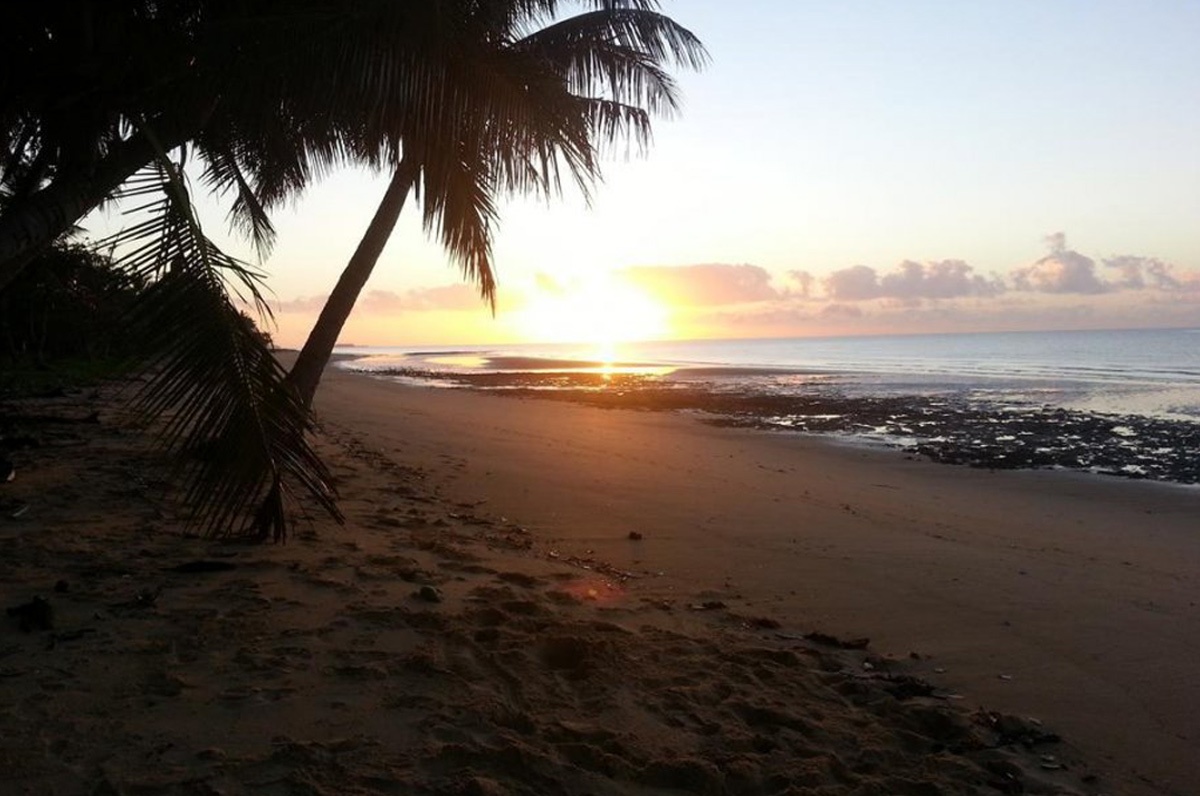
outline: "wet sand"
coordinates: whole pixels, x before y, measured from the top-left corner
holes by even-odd
[[[99,423],[43,423],[28,433],[37,445],[12,452],[19,478],[0,489],[0,500],[27,510],[0,518],[0,596],[7,608],[42,594],[53,608],[53,627],[21,629],[13,616],[0,633],[0,774],[13,793],[600,793],[1191,793],[1200,776],[1196,759],[1198,689],[1191,677],[1200,637],[1195,591],[1200,545],[1192,528],[1200,494],[1194,489],[1049,472],[996,472],[934,464],[885,451],[698,422],[694,417],[395,385],[331,370],[317,400],[324,428],[319,444],[338,479],[347,526],[303,518],[288,545],[248,548],[187,536],[166,494],[166,470],[109,396],[74,396],[17,410],[80,419],[95,410]]]
[[[380,444],[421,457],[441,457],[457,469],[445,487],[457,500],[484,501],[490,512],[517,519],[562,554],[592,558],[641,574],[633,587],[640,597],[671,600],[707,589],[742,611],[770,616],[787,626],[871,637],[873,645],[898,657],[921,654],[919,671],[978,704],[1044,719],[1103,758],[1184,794],[1200,783],[1200,687],[1190,673],[1200,654],[1200,533],[1200,489],[1051,471],[989,471],[916,460],[901,453],[792,435],[714,427],[674,413],[595,408],[553,401],[397,386],[334,372],[324,386],[319,408],[334,421],[351,423]],[[645,534],[637,545],[625,539],[630,529]]]

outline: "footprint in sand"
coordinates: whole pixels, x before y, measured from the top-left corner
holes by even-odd
[[[497,574],[496,579],[528,589],[535,588],[543,584],[542,580],[538,578],[524,573],[516,572],[505,572]]]

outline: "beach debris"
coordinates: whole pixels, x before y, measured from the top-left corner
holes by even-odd
[[[152,590],[148,588],[141,589],[136,592],[131,604],[134,607],[152,607],[156,602],[162,591],[162,587],[160,586]]]
[[[1061,763],[1050,761],[1044,761],[1040,763],[1040,767],[1044,770],[1052,771],[1057,770],[1061,770],[1065,767]]]
[[[441,592],[436,588],[430,585],[423,585],[413,593],[414,597],[425,602],[434,603],[440,603],[443,599]]]
[[[927,682],[911,675],[897,674],[883,674],[878,678],[885,683],[884,689],[898,700],[902,701],[918,697],[926,697],[935,695],[935,688]]]
[[[1060,737],[1055,733],[1047,731],[1037,724],[1016,716],[981,709],[974,714],[973,718],[976,723],[995,732],[998,737],[997,746],[1005,746],[1019,744],[1029,748],[1042,744],[1060,742]]]
[[[781,623],[776,620],[769,617],[751,617],[744,619],[745,624],[751,628],[758,629],[773,630],[781,627]]]
[[[690,610],[700,611],[721,610],[727,607],[725,603],[719,600],[709,600],[699,603],[689,604]]]
[[[16,471],[15,465],[11,462],[5,459],[0,459],[0,483],[5,483],[13,481],[15,479]]]
[[[208,573],[229,571],[235,569],[237,565],[231,562],[210,560],[194,560],[167,568],[168,571],[186,574]]]
[[[836,636],[817,631],[804,634],[804,639],[817,644],[843,649],[852,650],[861,650],[866,649],[869,645],[870,639],[866,637],[847,639],[842,639]]]
[[[643,533],[636,531],[629,531],[627,538],[632,541],[641,541],[643,538]]]
[[[620,583],[641,577],[636,573],[620,569],[606,562],[600,561],[591,556],[585,557],[571,555],[563,557],[558,551],[551,550],[546,554],[548,558],[561,561],[576,568],[606,576]]]
[[[162,591],[162,585],[152,589],[148,587],[141,588],[136,591],[131,599],[110,605],[111,609],[141,609],[153,607]]]
[[[54,591],[57,593],[67,593],[69,590],[69,583],[65,579],[61,579],[55,582]]]
[[[30,632],[34,630],[53,630],[53,609],[49,601],[40,596],[36,596],[29,602],[6,608],[7,615],[17,619],[19,628],[23,632]]]

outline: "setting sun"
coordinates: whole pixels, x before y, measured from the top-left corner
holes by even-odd
[[[576,342],[593,344],[600,348],[610,348],[617,343],[658,339],[669,335],[668,309],[632,286],[603,277],[568,285],[540,289],[520,311],[517,323],[523,335],[531,341],[544,342]]]

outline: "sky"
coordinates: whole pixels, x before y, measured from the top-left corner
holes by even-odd
[[[503,202],[494,244],[500,296],[495,316],[438,246],[426,239],[414,208],[406,210],[341,338],[346,344],[403,345],[874,334],[1079,328],[1200,327],[1200,49],[1200,2],[1017,0],[1001,3],[760,0],[737,4],[704,0],[667,0],[662,9],[702,39],[713,60],[703,72],[677,74],[684,102],[680,117],[656,123],[654,145],[644,158],[611,157],[590,206],[575,194],[551,202],[514,198]],[[277,247],[263,264],[274,299],[277,343],[299,346],[362,233],[386,187],[386,178],[351,170],[333,174],[277,216]],[[220,204],[205,200],[210,231],[223,227]],[[256,260],[248,244],[217,235],[232,252]]]

